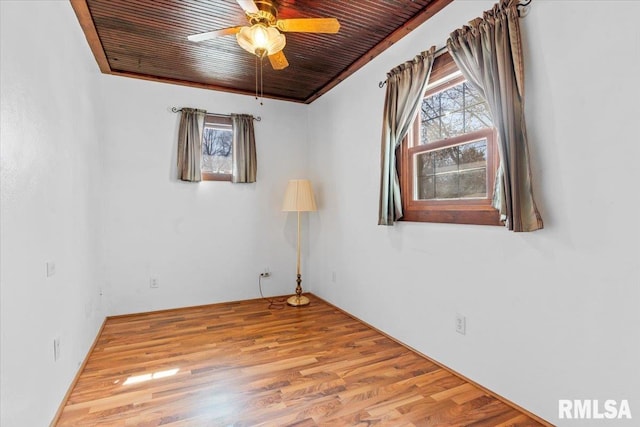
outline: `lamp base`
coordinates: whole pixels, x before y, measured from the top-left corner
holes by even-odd
[[[295,295],[290,297],[287,300],[287,304],[291,306],[305,306],[309,304],[310,302],[309,298],[305,296],[299,295],[301,296]]]

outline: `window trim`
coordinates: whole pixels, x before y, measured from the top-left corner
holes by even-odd
[[[204,181],[232,181],[232,174],[225,174],[206,172],[202,171],[204,172],[201,172],[201,180]]]
[[[501,225],[499,211],[492,206],[495,178],[499,164],[499,155],[497,145],[497,131],[494,127],[468,133],[439,141],[435,144],[421,145],[417,143],[420,136],[420,119],[419,112],[413,124],[397,151],[397,163],[400,177],[403,212],[403,216],[399,221],[491,225]],[[451,146],[487,138],[487,198],[477,199],[458,199],[414,200],[414,156],[418,153]],[[463,76],[455,76],[459,71],[449,54],[445,53],[436,59],[433,67],[440,66],[432,72],[431,77],[435,83],[426,90],[424,98],[461,83],[466,80]]]
[[[205,117],[203,129],[203,140],[204,138],[204,129],[207,127],[215,127],[215,125],[219,125],[221,127],[227,128],[232,131],[233,131],[231,118],[229,117],[212,114],[206,114]],[[201,181],[227,181],[231,182],[233,178],[233,174],[215,173],[202,171],[201,167]],[[202,149],[201,154],[202,156]]]

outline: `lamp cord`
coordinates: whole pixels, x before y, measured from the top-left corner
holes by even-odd
[[[259,289],[261,297],[269,303],[268,309],[273,310],[271,309],[276,309],[280,310],[285,308],[285,304],[284,304],[286,300],[285,298],[279,299],[266,298],[263,294],[261,283],[261,280],[263,276],[261,273],[258,278],[259,284]]]

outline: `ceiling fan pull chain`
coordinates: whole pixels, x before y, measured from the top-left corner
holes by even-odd
[[[260,103],[261,107],[263,104],[263,97],[264,99],[263,90],[263,60],[261,57],[260,62],[260,97],[261,95]]]
[[[255,99],[258,100],[258,58],[259,57],[255,56]]]
[[[260,101],[260,105],[263,105],[263,100],[262,102],[263,94],[263,63],[262,59],[255,55],[255,99]],[[259,80],[258,79],[258,61],[260,61]],[[259,87],[258,85],[259,82]]]

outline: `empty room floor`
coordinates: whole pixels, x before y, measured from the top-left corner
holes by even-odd
[[[311,306],[296,308],[282,305],[270,309],[264,300],[252,300],[108,318],[54,425],[61,426],[322,426],[360,426],[373,425],[408,426],[538,426],[542,424],[477,387],[311,294]]]

